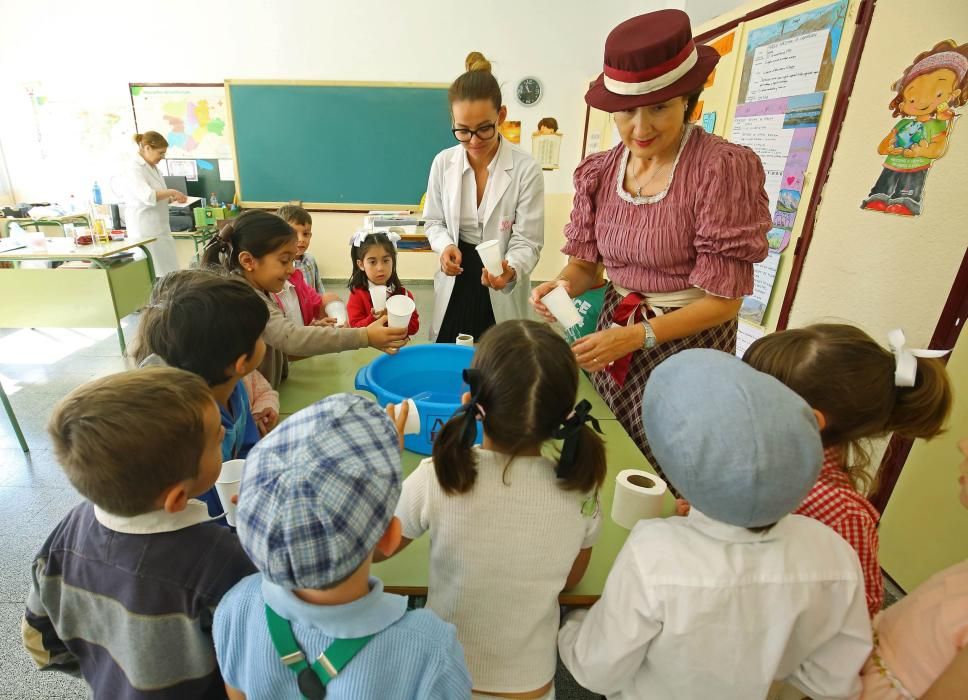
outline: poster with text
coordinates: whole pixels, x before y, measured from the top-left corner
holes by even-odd
[[[739,314],[740,318],[755,324],[762,324],[765,313],[770,302],[776,277],[781,263],[781,255],[777,252],[771,251],[763,262],[754,264],[754,289],[753,294],[744,298]]]
[[[762,163],[766,177],[765,187],[769,200],[770,213],[773,226],[767,235],[771,250],[783,251],[789,243],[799,207],[805,172],[811,155],[825,93],[813,93],[737,105],[729,141],[747,146],[757,153]]]
[[[737,102],[744,103],[823,91],[829,87],[834,65],[840,46],[844,21],[849,0],[841,0],[829,5],[802,13],[767,26],[750,31],[748,35]]]

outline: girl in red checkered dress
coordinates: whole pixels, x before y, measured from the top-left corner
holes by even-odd
[[[947,373],[940,359],[917,357],[903,347],[891,353],[858,328],[840,324],[819,324],[767,335],[752,344],[743,358],[748,364],[781,380],[821,413],[821,434],[825,451],[819,480],[795,513],[819,520],[838,532],[857,551],[865,577],[868,608],[872,617],[882,608],[883,582],[877,557],[878,545],[877,526],[880,514],[863,495],[870,492],[876,480],[870,472],[870,456],[864,444],[870,439],[896,433],[907,438],[931,438],[941,433],[951,408],[951,389]]]

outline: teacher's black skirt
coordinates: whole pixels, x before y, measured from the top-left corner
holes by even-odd
[[[438,343],[455,343],[458,334],[462,333],[472,335],[477,343],[483,332],[495,324],[489,289],[481,284],[483,264],[474,245],[460,240],[458,246],[462,256],[462,264],[463,272],[455,277],[455,284],[436,341]]]

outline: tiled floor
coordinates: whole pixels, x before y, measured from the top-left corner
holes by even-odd
[[[0,330],[0,379],[8,393],[30,447],[30,455],[23,454],[5,415],[0,414],[0,543],[0,698],[86,698],[86,684],[65,674],[36,672],[20,642],[20,622],[30,581],[30,564],[49,531],[80,499],[59,469],[44,428],[52,406],[76,386],[93,378],[126,369],[113,329],[29,329],[21,330]],[[432,287],[427,283],[406,285],[416,295],[421,321],[420,339],[425,338],[432,314]],[[597,697],[578,687],[568,673],[560,669],[556,682],[558,698],[581,700]],[[127,338],[131,339],[138,317],[125,318],[124,326]]]
[[[51,529],[80,498],[67,481],[56,461],[44,428],[49,413],[55,402],[80,383],[124,368],[115,332],[110,329],[0,330],[0,377],[13,405],[31,450],[29,455],[23,454],[5,415],[0,415],[0,537],[0,698],[78,698],[87,696],[86,684],[65,674],[37,672],[20,643],[20,622],[30,581],[32,559]],[[130,336],[135,318],[126,319],[125,326]]]

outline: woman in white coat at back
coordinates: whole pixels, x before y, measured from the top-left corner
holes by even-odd
[[[533,158],[500,137],[497,127],[506,119],[500,88],[492,73],[489,61],[476,51],[467,56],[466,70],[449,89],[454,134],[459,144],[436,155],[431,168],[424,211],[425,228],[431,247],[440,257],[440,269],[435,276],[435,301],[431,340],[454,343],[458,334],[467,333],[478,339],[487,328],[502,321],[529,317],[530,274],[538,261],[544,240],[544,205],[542,172]],[[474,246],[488,240],[499,240],[504,273],[495,277],[486,271]]]
[[[165,157],[168,146],[166,139],[159,132],[149,131],[142,134],[136,134],[134,139],[138,146],[138,152],[129,161],[123,174],[124,216],[129,240],[141,240],[154,237],[156,241],[148,246],[152,259],[156,276],[160,277],[179,268],[169,221],[169,201],[186,202],[184,193],[168,188],[156,165]]]

